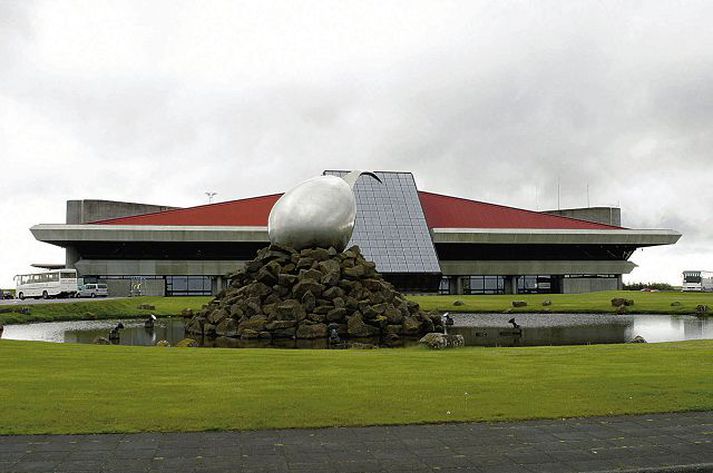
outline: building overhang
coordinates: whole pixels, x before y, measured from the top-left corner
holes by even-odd
[[[557,244],[566,245],[570,244],[591,245],[626,245],[640,247],[675,244],[680,238],[681,234],[673,230],[665,229],[613,229],[609,230],[573,229],[532,229],[470,228],[433,228],[431,231],[434,244]]]
[[[202,261],[180,260],[113,260],[91,259],[81,259],[74,265],[80,274],[103,276],[135,276],[148,275],[189,276],[209,276],[224,275],[244,267],[245,261]]]
[[[67,246],[74,242],[105,241],[125,242],[130,241],[175,242],[246,242],[269,243],[267,226],[177,226],[155,225],[107,225],[85,224],[40,224],[31,227],[30,231],[37,240],[60,246]],[[681,234],[673,230],[663,229],[582,230],[562,229],[513,229],[433,228],[431,232],[433,244],[542,244],[625,245],[639,247],[674,244],[681,238]]]
[[[36,240],[60,246],[70,245],[74,242],[106,241],[123,242],[129,241],[154,242],[269,242],[267,227],[261,226],[172,226],[150,225],[107,225],[85,224],[72,225],[68,224],[40,224],[29,228]]]
[[[583,261],[571,260],[559,261],[537,260],[518,260],[514,261],[506,260],[483,261],[479,260],[463,260],[445,261],[441,260],[440,264],[443,276],[492,275],[564,275],[629,274],[637,265],[629,261]]]

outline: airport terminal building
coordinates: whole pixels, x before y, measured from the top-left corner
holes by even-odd
[[[619,208],[601,207],[538,212],[487,203],[418,190],[413,175],[408,172],[376,172],[383,182],[362,178],[356,183],[357,219],[351,243],[359,245],[366,258],[373,260],[384,277],[405,292],[457,294],[577,293],[621,288],[623,274],[629,274],[636,266],[628,259],[637,248],[677,243],[682,234],[669,229],[631,229],[622,227]],[[114,295],[122,295],[137,287],[146,295],[208,295],[217,293],[226,283],[225,276],[253,258],[257,250],[269,244],[267,226],[269,212],[281,193],[185,208],[96,200],[67,201],[66,224],[37,224],[30,229],[37,240],[66,248],[66,267],[75,268],[86,281],[106,281]],[[325,174],[344,175],[347,171],[325,171]]]

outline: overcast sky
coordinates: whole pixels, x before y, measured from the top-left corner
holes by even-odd
[[[586,206],[588,185],[591,205],[621,205],[625,227],[672,228],[685,234],[676,246],[638,250],[632,259],[638,266],[627,280],[679,282],[682,269],[713,269],[713,167],[713,1],[459,2],[375,1],[133,2],[0,0],[0,287],[11,287],[13,274],[26,271],[33,262],[64,262],[64,250],[35,241],[28,229],[37,223],[63,223],[67,199],[96,198],[184,206],[206,203],[205,191],[216,191],[218,201],[283,191],[329,167],[413,171],[420,189],[531,209],[556,208],[559,178],[562,207]]]

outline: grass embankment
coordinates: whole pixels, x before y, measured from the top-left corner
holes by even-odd
[[[500,312],[509,309],[516,313],[538,313],[544,310],[555,313],[611,313],[616,310],[611,304],[611,299],[619,297],[633,300],[635,304],[626,308],[628,313],[665,314],[694,314],[697,305],[707,305],[713,309],[713,293],[649,292],[621,291],[604,291],[583,294],[546,294],[524,295],[436,296],[412,296],[411,299],[419,303],[424,310],[431,310],[461,312]],[[513,308],[511,303],[516,300],[527,301],[527,307]],[[546,300],[551,301],[551,305],[546,307],[541,304]],[[463,305],[456,306],[452,304],[457,300],[462,301]],[[675,301],[681,304],[672,306]]]
[[[179,315],[184,308],[197,310],[210,301],[211,297],[137,297],[131,298],[104,300],[100,299],[92,300],[81,299],[76,302],[64,303],[56,303],[9,306],[5,305],[0,306],[0,310],[11,309],[18,311],[24,307],[30,309],[28,314],[16,312],[0,313],[0,324],[40,322],[75,320],[144,317],[152,314],[159,316]],[[139,309],[138,307],[144,304],[152,305],[156,309]]]
[[[514,295],[440,296],[408,296],[428,311],[479,312],[501,312],[509,308],[514,313],[537,313],[545,311],[560,313],[611,313],[616,310],[611,305],[611,298],[620,297],[634,300],[634,305],[627,308],[628,313],[676,314],[693,314],[697,305],[701,304],[713,307],[713,293],[693,293],[665,292],[647,293],[628,291],[606,291],[583,294]],[[28,307],[31,313],[23,314],[18,312],[0,313],[0,324],[89,319],[103,319],[123,317],[144,317],[151,313],[160,316],[179,315],[184,308],[190,308],[195,311],[210,301],[212,297],[139,297],[111,300],[81,300],[71,303],[0,306],[0,310],[11,308],[18,310],[22,307]],[[513,300],[525,300],[528,307],[512,308]],[[147,304],[155,306],[155,310],[137,309],[140,304]],[[546,307],[542,306],[543,300],[550,300],[552,304]],[[454,306],[456,300],[462,301],[464,305]],[[671,302],[680,302],[680,306],[671,306]]]
[[[703,341],[645,345],[615,345],[482,349],[475,347],[443,352],[429,351],[423,348],[361,351],[356,350],[196,349],[58,344],[0,341],[0,399],[0,434],[226,430],[415,423],[453,421],[483,421],[642,413],[713,409],[713,341]]]

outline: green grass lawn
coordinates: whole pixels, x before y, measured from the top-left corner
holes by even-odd
[[[145,317],[152,313],[159,316],[179,315],[183,309],[188,308],[198,310],[212,299],[211,297],[137,297],[129,298],[105,300],[101,299],[79,299],[75,302],[67,303],[57,303],[10,306],[0,306],[0,310],[10,308],[28,307],[30,314],[23,314],[15,312],[7,313],[0,313],[0,324],[57,321],[71,320]],[[147,304],[155,306],[154,310],[141,309],[137,308],[143,304]]]
[[[571,313],[613,313],[614,309],[610,302],[613,297],[623,297],[634,300],[635,304],[627,309],[632,313],[693,314],[697,305],[704,304],[713,308],[713,293],[691,293],[669,292],[647,293],[628,291],[606,291],[583,294],[517,295],[443,296],[408,296],[427,310],[466,312],[501,312],[509,308],[515,313],[541,312],[545,309],[550,312]],[[45,321],[74,320],[93,318],[100,319],[123,317],[143,317],[151,313],[160,316],[177,315],[185,308],[197,310],[210,301],[211,297],[138,297],[113,300],[81,300],[67,304],[46,304],[28,305],[31,314],[9,313],[0,313],[0,324],[21,323]],[[512,300],[523,300],[529,303],[527,307],[512,309]],[[155,310],[137,309],[140,304],[150,304],[156,306]],[[542,302],[547,299],[553,303],[550,307],[543,307]],[[457,306],[452,305],[455,300],[461,300],[465,305]],[[681,306],[670,306],[673,301],[681,302]],[[5,309],[11,306],[0,306],[0,310]]]
[[[452,296],[411,296],[410,298],[419,303],[424,310],[429,310],[464,312],[501,312],[509,308],[515,313],[536,313],[545,310],[556,313],[613,313],[615,308],[611,306],[611,298],[621,297],[633,300],[635,304],[626,309],[631,313],[670,314],[694,314],[697,304],[709,305],[713,310],[713,293],[649,292],[627,291],[604,291],[583,294],[506,295]],[[527,307],[511,308],[514,300],[527,301]],[[461,300],[465,305],[457,306],[452,305],[455,300]],[[541,305],[546,299],[553,303],[547,307]],[[672,306],[671,302],[679,302],[681,306]]]
[[[436,353],[422,348],[367,350],[190,349],[17,342],[0,340],[0,434],[223,430],[417,423],[452,421],[483,421],[642,413],[713,409],[713,340],[662,344],[513,348],[467,348]]]

